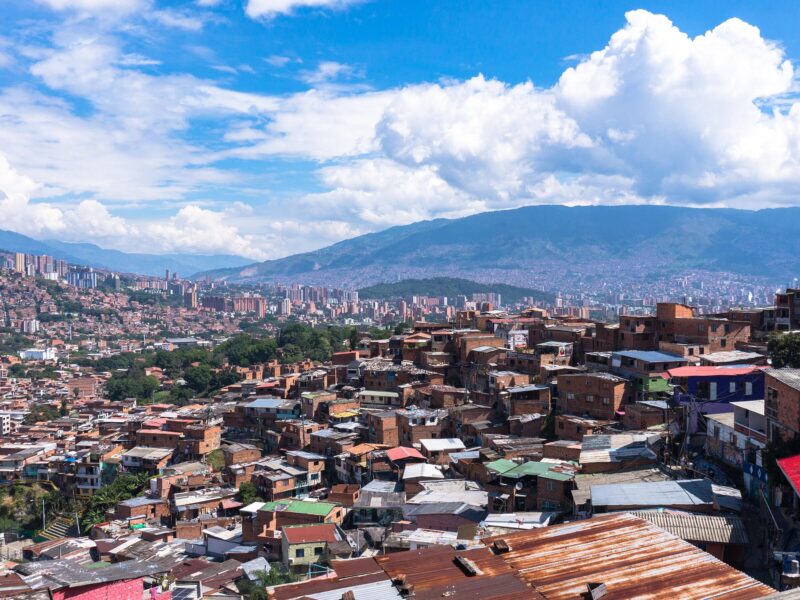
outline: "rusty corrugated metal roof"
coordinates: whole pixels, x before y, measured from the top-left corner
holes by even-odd
[[[736,570],[692,545],[646,521],[626,513],[618,513],[556,526],[488,538],[484,542],[490,547],[495,540],[505,540],[511,550],[497,556],[520,573],[523,578],[548,600],[573,600],[586,591],[588,583],[604,583],[609,591],[604,600],[641,599],[662,600],[724,598],[730,600],[747,600],[765,597],[774,593],[772,589]]]
[[[428,600],[446,598],[477,598],[489,600],[535,600],[543,598],[518,577],[514,569],[498,556],[494,555],[488,548],[478,548],[471,550],[459,551],[449,546],[434,546],[424,549],[400,552],[374,558],[391,578],[396,581],[404,577],[405,584],[413,586],[414,600]],[[458,556],[472,561],[480,572],[475,575],[469,575],[455,562]]]

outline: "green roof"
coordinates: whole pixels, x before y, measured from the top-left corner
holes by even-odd
[[[539,476],[545,479],[550,479],[560,481],[567,481],[572,480],[574,476],[568,473],[557,471],[549,471]]]
[[[495,471],[500,474],[503,474],[517,466],[517,463],[510,460],[504,459],[499,459],[485,464],[485,467],[489,470]]]
[[[526,476],[534,476],[561,481],[566,481],[572,479],[572,475],[558,471],[551,470],[554,465],[551,463],[532,461],[528,461],[502,474],[505,477],[513,477],[518,478]]]
[[[504,473],[503,476],[508,477],[539,476],[547,473],[552,465],[551,463],[545,463],[533,461],[530,461],[517,465],[512,469]]]
[[[320,516],[327,516],[338,504],[323,502],[314,502],[295,500],[286,500],[284,501],[275,501],[266,503],[258,510],[271,511],[276,510],[293,513]]]

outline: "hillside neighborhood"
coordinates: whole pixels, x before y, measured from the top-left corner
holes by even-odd
[[[677,301],[618,308],[615,320],[600,321],[564,299],[523,298],[505,304],[497,292],[452,299],[417,296],[364,300],[354,291],[293,285],[261,293],[168,277],[131,279],[107,273],[73,281],[28,255],[10,255],[0,274],[0,298],[5,316],[0,341],[0,515],[4,564],[0,596],[11,598],[349,599],[372,598],[672,598],[754,598],[793,597],[800,573],[800,290],[786,289],[768,307],[728,308],[713,313]]]

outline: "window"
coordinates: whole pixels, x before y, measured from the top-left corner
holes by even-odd
[[[609,406],[610,404],[610,399],[607,397],[603,397],[602,401],[604,406]]]
[[[745,394],[750,397],[753,393],[753,386],[752,382],[746,382],[745,385]]]
[[[546,483],[546,489],[549,491],[555,491],[556,487],[555,481],[551,480],[548,479]]]
[[[321,547],[316,547],[314,550],[314,554],[317,556],[322,555],[323,551],[323,548]]]
[[[737,384],[734,382],[730,382],[729,385],[729,392],[733,394],[734,393],[736,392]]]
[[[720,345],[723,349],[724,348],[727,346],[727,340],[723,338],[723,339],[720,340]]]
[[[590,403],[593,403],[594,401],[594,396],[592,395],[587,395],[586,397],[586,401]]]
[[[567,395],[567,399],[570,400],[574,400],[575,398],[575,394],[570,392],[568,392]]]
[[[297,549],[295,552],[295,557],[298,558],[303,558],[304,556],[304,549]]]

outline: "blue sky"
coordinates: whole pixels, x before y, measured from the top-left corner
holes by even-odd
[[[5,3],[0,37],[0,226],[36,237],[89,242],[125,250],[237,253],[262,260],[316,248],[345,238],[419,220],[543,203],[588,204],[653,203],[754,209],[795,204],[800,162],[800,106],[795,107],[799,4],[787,2],[621,2],[262,0],[36,0]]]

